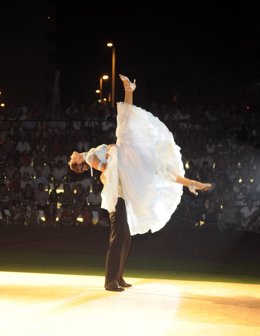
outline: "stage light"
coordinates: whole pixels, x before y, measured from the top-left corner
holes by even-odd
[[[57,193],[64,193],[64,188],[62,183],[57,189]]]

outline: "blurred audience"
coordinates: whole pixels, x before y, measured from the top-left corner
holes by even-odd
[[[90,170],[83,174],[77,174],[68,169],[67,163],[72,150],[85,151],[102,143],[110,143],[115,141],[116,113],[109,104],[94,104],[87,108],[85,104],[78,105],[73,100],[68,107],[60,108],[55,111],[36,106],[29,108],[25,106],[3,110],[0,123],[0,225],[39,225],[66,226],[109,226],[108,213],[101,206],[101,195],[102,185],[99,179],[99,172],[95,171],[92,178]],[[146,108],[163,120],[173,133],[177,144],[180,146],[187,177],[213,183],[214,189],[208,193],[201,193],[196,197],[184,190],[181,203],[174,216],[191,223],[190,227],[223,232],[240,230],[259,233],[260,183],[260,132],[259,128],[260,116],[256,107],[245,108],[246,104],[235,102],[183,104],[177,95],[169,106],[153,103]]]

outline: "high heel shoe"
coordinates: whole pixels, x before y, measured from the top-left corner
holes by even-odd
[[[133,82],[134,83],[130,82],[129,78],[123,75],[119,74],[120,78],[124,83],[124,85],[125,91],[132,92],[136,89],[136,81],[135,78]],[[127,83],[127,84],[125,83],[126,81]]]
[[[202,183],[202,185],[195,184],[197,183],[195,182],[191,182],[188,187],[189,191],[192,193],[197,196],[198,194],[197,190],[204,192],[209,192],[213,188],[212,184],[208,183]]]
[[[206,183],[204,187],[201,189],[200,190],[204,192],[208,192],[209,191],[213,188],[212,184],[208,183]]]

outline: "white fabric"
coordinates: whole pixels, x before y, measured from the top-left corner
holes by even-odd
[[[91,148],[88,152],[84,153],[86,162],[90,165],[92,165],[92,161],[94,156],[95,155],[102,164],[106,163],[107,162],[106,155],[108,150],[108,146],[106,144],[102,144],[95,148]]]
[[[153,232],[160,230],[169,220],[180,202],[183,190],[182,185],[174,182],[177,175],[184,176],[184,169],[181,157],[180,148],[175,142],[172,134],[165,125],[156,117],[149,112],[136,106],[123,103],[117,103],[117,127],[116,131],[117,141],[116,145],[112,146],[109,151],[109,158],[107,168],[105,172],[105,183],[102,192],[102,202],[101,206],[110,212],[114,211],[117,200],[118,192],[118,178],[120,178],[122,184],[123,194],[126,206],[128,223],[131,235],[147,233],[150,229]],[[87,155],[87,163],[89,159]]]

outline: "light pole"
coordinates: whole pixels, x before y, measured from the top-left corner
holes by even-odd
[[[110,77],[108,75],[104,75],[100,77],[100,90],[99,88],[100,92],[99,91],[100,95],[100,102],[102,102],[102,98],[103,84],[103,80],[106,80]]]
[[[116,62],[115,47],[113,43],[109,42],[108,44],[107,42],[107,47],[113,48],[112,49],[112,67],[111,78],[112,76],[111,85],[111,104],[114,109],[115,105],[115,72]]]

